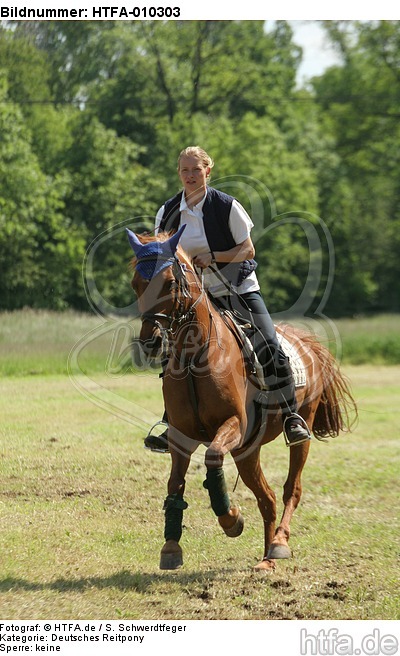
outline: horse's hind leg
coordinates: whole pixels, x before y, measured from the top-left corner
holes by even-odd
[[[268,484],[261,468],[260,459],[260,447],[258,447],[248,453],[245,451],[237,454],[233,454],[237,468],[241,478],[246,485],[254,494],[257,500],[258,506],[263,519],[264,527],[264,555],[262,561],[255,566],[255,571],[264,571],[273,570],[275,566],[274,562],[268,555],[268,550],[274,535],[276,516],[276,499],[273,491]]]
[[[268,557],[274,559],[291,557],[291,551],[288,545],[288,541],[290,536],[290,524],[292,516],[300,501],[302,491],[301,476],[309,451],[310,446],[310,442],[306,442],[290,448],[290,462],[288,476],[284,486],[284,492],[283,496],[284,508],[280,524],[277,528],[268,552]]]

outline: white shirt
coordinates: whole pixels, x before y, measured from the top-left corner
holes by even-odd
[[[203,217],[203,207],[206,197],[206,193],[197,205],[190,209],[187,205],[183,191],[180,206],[180,226],[187,225],[181,237],[180,243],[185,252],[192,258],[201,253],[210,253],[210,248],[205,233]],[[245,210],[235,198],[231,207],[229,218],[229,227],[236,244],[242,244],[249,236],[254,224]],[[227,295],[228,291],[218,277],[207,267],[204,271],[204,283],[207,289],[215,296]],[[232,286],[233,290],[240,294],[260,290],[256,274],[252,272],[238,287]],[[157,212],[155,223],[156,234],[164,213],[164,204]]]

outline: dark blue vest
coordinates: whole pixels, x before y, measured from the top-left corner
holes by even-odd
[[[203,208],[203,219],[206,238],[211,251],[225,251],[237,246],[229,227],[229,217],[234,198],[222,192],[211,187],[207,187],[207,193]],[[217,267],[231,283],[237,286],[256,268],[257,264],[254,259],[238,263],[216,263]],[[178,230],[180,222],[180,204],[182,197],[182,192],[165,202],[163,216],[158,230],[163,231]]]

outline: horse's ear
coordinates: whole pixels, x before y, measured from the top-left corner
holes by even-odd
[[[143,247],[143,245],[139,240],[135,234],[130,229],[126,228],[128,239],[131,246],[136,256],[138,255],[138,250]]]
[[[168,244],[168,246],[171,250],[172,254],[174,254],[177,248],[180,239],[183,232],[186,227],[186,223],[179,228],[179,229],[166,243],[165,241],[165,245]]]

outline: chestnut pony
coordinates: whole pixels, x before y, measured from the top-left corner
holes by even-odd
[[[241,339],[231,322],[213,305],[203,287],[202,280],[179,244],[182,228],[176,233],[139,237],[128,229],[128,239],[135,253],[132,286],[137,296],[142,325],[139,340],[148,357],[158,356],[162,344],[168,357],[163,376],[163,394],[168,420],[168,438],[172,463],[165,503],[165,543],[161,552],[160,569],[176,569],[183,564],[182,552],[179,542],[182,531],[183,510],[188,506],[184,499],[185,477],[192,455],[200,444],[205,445],[206,486],[212,507],[224,532],[232,538],[242,533],[244,521],[238,508],[231,506],[224,478],[223,464],[225,456],[230,452],[243,483],[254,493],[264,524],[264,557],[254,568],[259,571],[273,570],[276,559],[292,556],[288,545],[291,519],[302,495],[301,476],[310,448],[310,440],[291,447],[289,470],[283,493],[284,512],[276,529],[276,499],[264,476],[260,463],[260,447],[274,440],[282,431],[281,413],[277,405],[260,414],[254,401],[261,392],[248,361],[244,356]],[[295,343],[306,372],[306,383],[297,393],[299,412],[316,438],[333,437],[343,430],[350,430],[349,411],[357,409],[348,386],[329,351],[311,335],[287,326],[279,329],[291,343]]]

